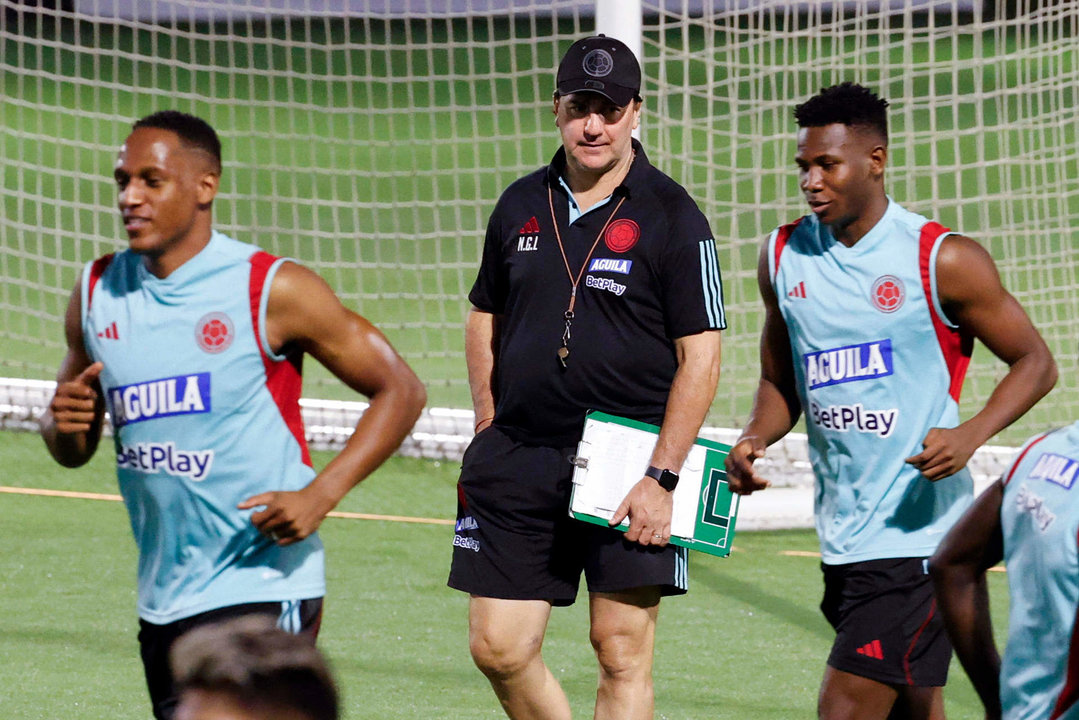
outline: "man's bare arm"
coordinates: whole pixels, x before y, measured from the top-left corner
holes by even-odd
[[[949,236],[943,242],[937,258],[937,283],[942,307],[947,315],[964,332],[982,341],[993,354],[1008,365],[1008,371],[979,412],[955,428],[931,428],[923,442],[924,451],[906,459],[931,480],[937,480],[951,475],[964,467],[976,449],[1024,414],[1053,387],[1057,378],[1057,369],[1049,349],[1021,306],[1003,287],[991,256],[979,244],[964,236]]]
[[[283,545],[300,540],[314,532],[327,514],[354,487],[390,457],[410,431],[426,402],[425,387],[380,331],[362,317],[346,308],[327,284],[316,273],[288,261],[280,267],[272,282],[267,312],[267,336],[272,348],[279,351],[310,353],[346,385],[369,398],[369,405],[345,447],[304,490],[296,492],[279,492],[274,488],[246,500],[239,508],[267,507],[252,515],[252,522],[264,533],[281,538],[278,542]]]
[[[78,467],[86,463],[95,452],[101,436],[105,406],[98,377],[103,368],[102,362],[92,363],[84,347],[81,320],[81,280],[75,284],[65,314],[65,333],[67,349],[57,374],[57,387],[49,406],[39,422],[41,434],[51,455],[64,467]]]
[[[767,447],[787,434],[797,422],[801,409],[797,395],[789,335],[773,289],[769,272],[768,243],[764,242],[758,259],[758,285],[765,308],[765,320],[760,343],[761,375],[749,419],[739,438],[725,460],[731,490],[742,495],[769,487],[769,481],[757,474],[753,468],[753,462],[763,456]]]

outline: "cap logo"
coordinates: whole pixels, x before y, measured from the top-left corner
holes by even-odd
[[[612,57],[606,50],[600,49],[594,49],[585,56],[582,65],[584,72],[593,77],[605,77],[610,74],[614,67],[614,61]]]

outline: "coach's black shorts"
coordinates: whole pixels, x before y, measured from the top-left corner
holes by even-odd
[[[458,509],[449,586],[481,597],[549,601],[556,605],[571,605],[576,598],[581,572],[585,573],[589,592],[618,592],[646,586],[659,586],[663,595],[684,594],[687,587],[685,548],[675,547],[645,547],[624,540],[622,531],[574,520],[568,514],[573,465],[568,460],[576,450],[527,445],[516,441],[493,425],[478,434],[465,452],[458,489]]]
[[[825,587],[821,610],[837,633],[828,662],[833,668],[891,685],[927,687],[945,685],[952,651],[933,593],[924,558],[896,558],[837,565],[822,565]]]
[[[313,643],[321,621],[323,602],[322,598],[287,602],[265,602],[244,604],[220,608],[186,618],[164,625],[153,624],[141,619],[138,637],[145,674],[155,717],[159,720],[171,720],[178,702],[173,682],[169,654],[171,647],[180,636],[197,627],[237,617],[255,614],[272,617],[279,625],[289,631],[309,635]]]

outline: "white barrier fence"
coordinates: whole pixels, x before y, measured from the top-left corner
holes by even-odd
[[[813,482],[805,433],[791,433],[769,449],[767,456],[758,462],[761,474],[773,481],[773,488],[742,499],[737,526],[741,530],[796,528],[812,527],[813,521]],[[473,435],[474,417],[472,411],[446,408],[426,408],[398,452],[403,456],[458,462]],[[367,407],[367,403],[309,399],[302,399],[301,404],[307,439],[311,449],[337,450],[343,447],[352,433],[359,418]],[[53,394],[55,383],[51,381],[0,378],[0,429],[36,432],[40,418]],[[985,446],[976,453],[970,464],[974,477],[976,494],[1000,475],[1014,456],[1015,447]],[[739,431],[735,429],[705,427],[700,434],[706,438],[728,444],[734,443]]]

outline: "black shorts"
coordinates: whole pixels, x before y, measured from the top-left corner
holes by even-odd
[[[894,686],[936,687],[945,685],[952,650],[934,596],[925,558],[896,558],[837,565],[822,565],[825,587],[821,610],[836,631],[836,638],[827,663],[833,668]]]
[[[581,572],[585,573],[589,592],[617,592],[657,585],[663,595],[684,594],[687,588],[686,549],[679,547],[645,547],[624,540],[622,531],[571,519],[568,514],[573,465],[567,460],[577,449],[527,445],[513,439],[493,425],[478,434],[465,452],[458,489],[458,510],[448,586],[475,595],[494,598],[550,601],[555,605],[572,605],[577,595]]]
[[[153,624],[141,619],[138,637],[145,674],[155,717],[159,720],[169,720],[174,714],[178,700],[175,691],[169,657],[170,648],[180,636],[196,627],[241,616],[255,614],[271,616],[281,627],[292,632],[311,635],[312,643],[317,635],[322,615],[323,599],[318,598],[299,601],[250,603],[220,608],[162,625]]]

